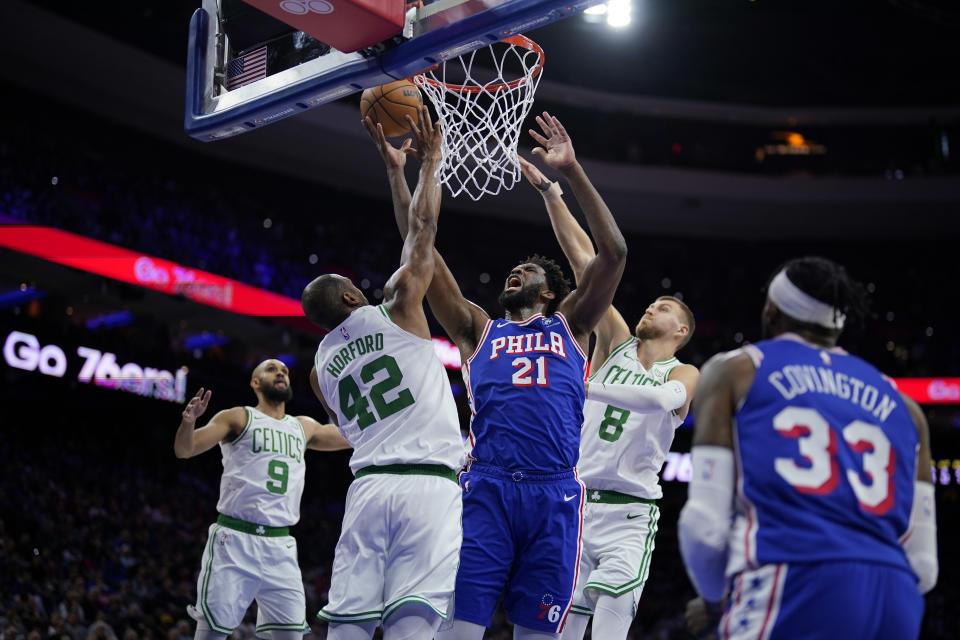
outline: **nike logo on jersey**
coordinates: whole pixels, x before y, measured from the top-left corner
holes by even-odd
[[[578,496],[576,494],[569,496],[568,497],[565,493],[564,496],[564,501],[569,501],[573,499]]]
[[[629,520],[630,519],[634,519],[641,516],[643,514],[637,514],[633,515],[629,514],[625,517]]]

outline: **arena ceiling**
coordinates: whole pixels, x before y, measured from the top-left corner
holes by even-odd
[[[805,121],[853,125],[869,119],[895,126],[900,119],[916,123],[943,116],[960,123],[960,47],[960,14],[947,3],[906,0],[835,2],[812,0],[660,1],[636,0],[636,23],[619,33],[576,16],[533,33],[547,51],[549,68],[537,96],[555,104],[620,102],[619,110],[710,122],[755,121],[770,125]],[[188,153],[202,153],[224,162],[238,162],[355,192],[389,198],[379,159],[357,122],[356,104],[344,99],[234,139],[208,144],[190,140],[182,131],[186,24],[198,0],[129,2],[63,3],[53,0],[8,0],[0,4],[0,18],[9,27],[0,47],[6,61],[0,75],[34,92],[174,141]],[[698,169],[619,164],[583,157],[584,164],[625,229],[655,234],[770,238],[812,236],[900,236],[960,231],[960,182],[954,174],[885,182],[882,176],[855,177],[767,176]],[[474,215],[545,222],[537,195],[520,187],[491,201],[447,200],[446,207]],[[617,116],[603,115],[614,129],[618,124]]]
[[[774,106],[872,106],[955,105],[960,103],[960,82],[955,70],[960,68],[960,7],[948,0],[672,0],[633,0],[633,19],[629,26],[614,29],[601,22],[589,23],[579,15],[530,33],[547,51],[550,81],[625,94]],[[177,64],[184,65],[188,21],[200,0],[102,0],[95,3],[29,0],[33,3]]]

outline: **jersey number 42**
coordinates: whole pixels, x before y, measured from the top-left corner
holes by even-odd
[[[398,387],[404,378],[394,358],[389,355],[383,355],[365,364],[360,370],[359,375],[364,384],[373,382],[381,372],[386,372],[386,376],[370,388],[369,399],[363,396],[355,379],[349,374],[338,382],[338,394],[341,413],[348,421],[356,418],[359,429],[363,430],[378,421],[386,418],[413,404],[416,401],[408,388],[401,389],[393,400],[387,401],[384,396]],[[370,411],[371,401],[376,415]]]

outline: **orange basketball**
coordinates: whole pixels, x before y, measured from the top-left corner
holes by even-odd
[[[382,126],[385,136],[391,137],[400,136],[409,131],[409,126],[404,116],[409,115],[414,121],[418,123],[418,108],[422,103],[421,93],[417,86],[407,80],[401,80],[364,90],[361,97],[361,118],[370,116],[374,122],[379,122]]]

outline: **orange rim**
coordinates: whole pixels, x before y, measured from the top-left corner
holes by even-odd
[[[535,78],[541,73],[545,60],[545,56],[542,49],[537,43],[523,35],[518,34],[500,41],[506,43],[516,45],[537,53],[539,61],[531,74],[510,82],[481,86],[473,86],[445,83],[433,79],[426,76],[422,72],[407,79],[416,84],[414,78],[419,77],[426,83],[438,88],[442,86],[454,92],[478,93],[484,91],[500,91],[506,89],[512,89],[525,83]],[[426,70],[427,71],[437,68],[438,64]]]

